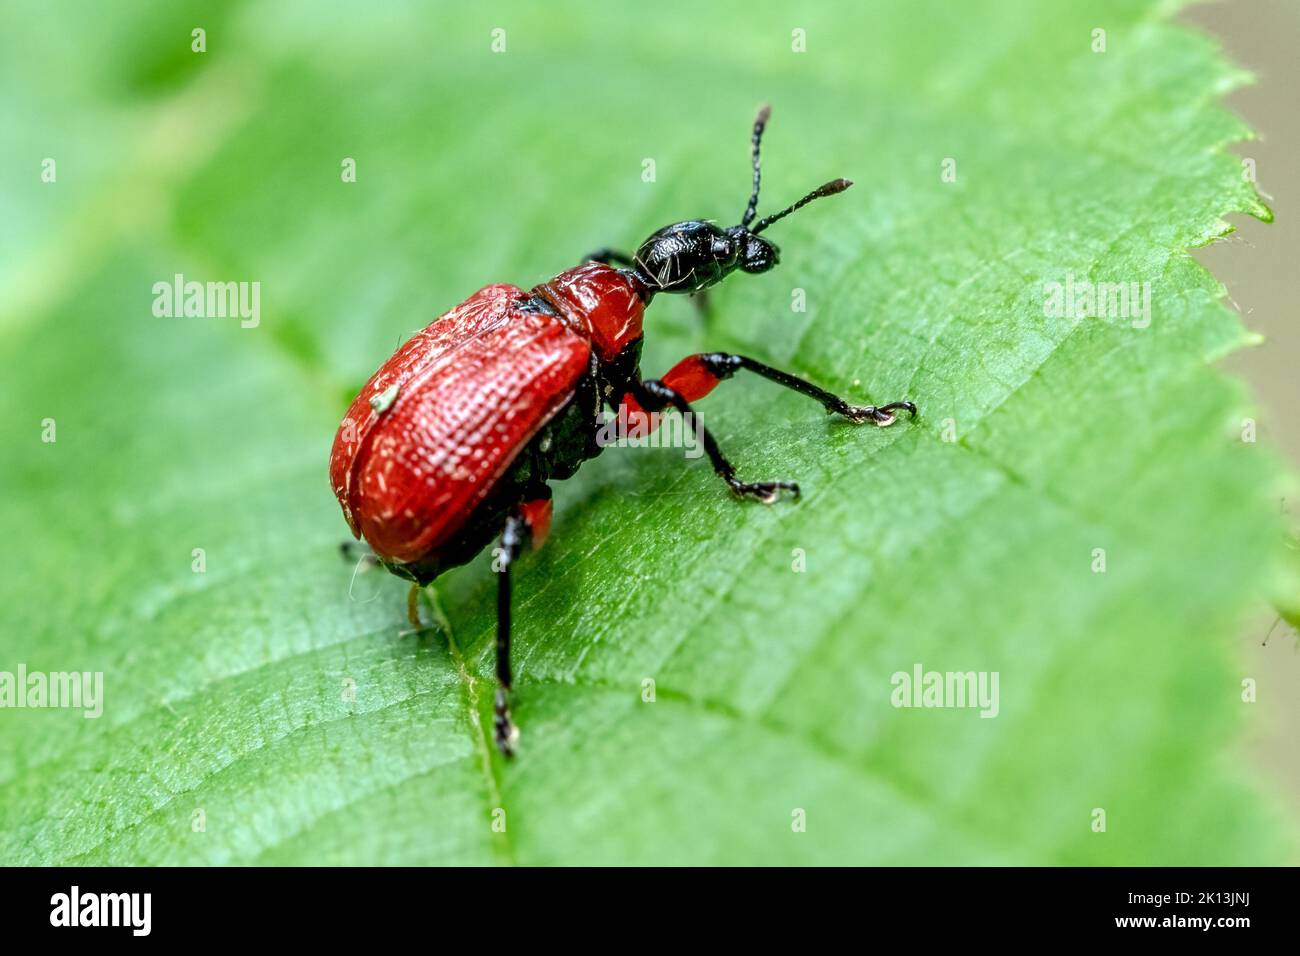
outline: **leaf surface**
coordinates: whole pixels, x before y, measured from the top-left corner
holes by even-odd
[[[10,863],[1261,863],[1285,857],[1284,831],[1244,774],[1222,759],[1240,721],[1240,682],[1228,640],[1269,576],[1277,526],[1267,499],[1277,466],[1239,436],[1244,394],[1208,363],[1249,340],[1215,282],[1185,251],[1224,234],[1229,210],[1268,215],[1225,146],[1249,133],[1217,100],[1242,79],[1210,42],[1140,4],[898,3],[777,11],[734,2],[682,9],[523,3],[426,11],[410,5],[317,14],[317,4],[117,5],[44,33],[31,3],[0,15],[15,150],[6,150],[0,305],[0,513],[9,536],[0,583],[0,669],[103,671],[106,704],[99,720],[70,710],[0,709],[0,860]],[[338,559],[345,526],[326,483],[327,453],[347,399],[403,338],[487,282],[536,283],[603,245],[633,246],[661,224],[695,216],[734,222],[747,198],[748,121],[770,99],[762,212],[839,175],[857,184],[772,228],[782,266],[717,288],[708,325],[683,301],[656,301],[648,316],[647,375],[706,347],[750,353],[862,402],[913,398],[923,417],[887,430],[851,427],[767,383],[736,378],[699,406],[745,479],[798,478],[804,499],[767,508],[734,502],[704,463],[671,449],[611,449],[558,490],[553,536],[517,575],[515,651],[522,755],[507,765],[490,748],[494,582],[485,556],[434,587],[451,632],[404,635],[405,584]],[[153,317],[153,283],[186,278],[261,283],[261,322]],[[894,674],[924,670],[998,674],[998,712],[893,707]],[[1150,283],[1150,321],[1045,315],[1046,282]],[[207,53],[189,52],[194,24],[207,23]],[[58,184],[39,182],[44,156],[58,158]]]

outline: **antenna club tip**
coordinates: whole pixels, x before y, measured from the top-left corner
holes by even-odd
[[[829,191],[837,193],[846,190],[854,184],[851,180],[841,178],[835,180],[829,184]]]
[[[771,113],[771,108],[770,104],[764,103],[759,108],[756,119],[756,123],[766,123]]]

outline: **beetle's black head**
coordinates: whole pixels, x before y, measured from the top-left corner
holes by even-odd
[[[747,207],[739,225],[723,229],[709,221],[695,220],[676,223],[660,229],[643,242],[636,252],[634,266],[642,280],[652,292],[694,293],[713,285],[736,269],[752,274],[766,272],[779,263],[779,248],[758,233],[815,199],[841,192],[852,184],[846,179],[837,179],[825,184],[785,209],[750,226],[756,216],[760,182],[760,142],[770,111],[766,106],[760,110],[754,125],[752,140],[753,186]]]

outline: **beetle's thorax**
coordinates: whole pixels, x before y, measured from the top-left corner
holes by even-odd
[[[566,324],[589,341],[601,362],[613,363],[625,348],[642,337],[644,307],[650,293],[635,275],[598,262],[588,262],[561,273],[550,280],[535,287],[531,292],[546,301]]]

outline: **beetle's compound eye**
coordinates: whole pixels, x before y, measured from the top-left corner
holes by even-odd
[[[769,270],[779,263],[779,249],[774,244],[763,238],[750,234],[745,236],[743,252],[741,256],[740,267],[746,273],[761,273]]]

